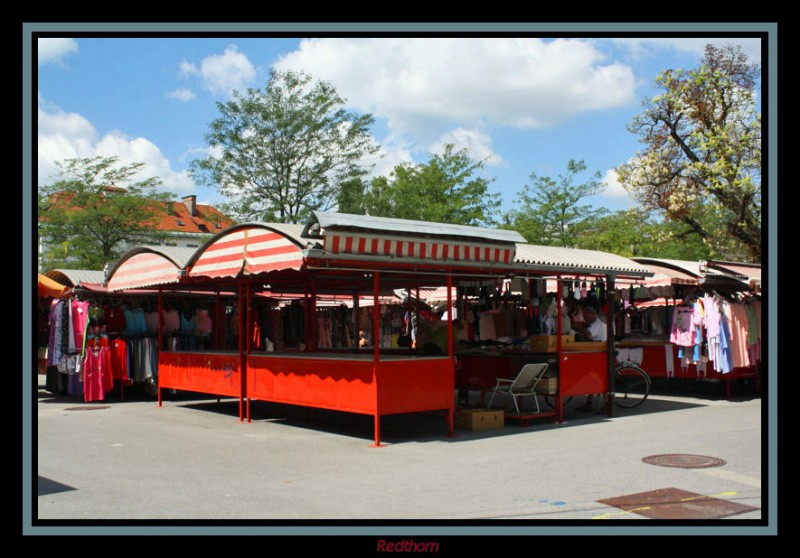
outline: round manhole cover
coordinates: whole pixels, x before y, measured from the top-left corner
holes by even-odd
[[[643,463],[666,467],[691,468],[707,468],[725,465],[726,461],[718,458],[700,455],[682,454],[664,454],[649,456],[642,459]]]
[[[67,408],[64,410],[71,411],[85,411],[96,410],[107,409],[112,408],[109,406],[81,406],[77,407],[73,407]]]

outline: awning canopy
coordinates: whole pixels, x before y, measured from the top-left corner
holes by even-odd
[[[240,274],[249,275],[289,269],[298,270],[303,266],[302,239],[296,235],[296,228],[289,225],[279,225],[252,223],[247,223],[234,226],[216,235],[198,249],[189,262],[188,277],[198,277],[215,278],[236,277]]]
[[[139,247],[130,250],[124,254],[110,271],[106,285],[110,291],[145,287],[175,283],[179,281],[186,264],[195,251],[189,248],[167,247]]]
[[[38,276],[38,297],[42,298],[49,297],[58,298],[68,289],[68,287],[40,273]]]
[[[105,278],[104,271],[88,270],[64,269],[54,269],[46,272],[45,275],[51,279],[68,287],[74,287],[84,283],[102,283]]]
[[[645,277],[650,276],[654,273],[647,267],[627,258],[604,252],[592,250],[525,244],[517,244],[514,262],[523,270],[539,271],[563,274],[588,275],[586,274],[605,275],[609,274],[629,277]]]
[[[692,285],[743,291],[748,290],[749,286],[746,282],[746,277],[734,272],[710,266],[705,262],[701,262],[666,259],[635,257],[634,260],[672,279],[672,284]]]
[[[513,262],[517,241],[524,240],[519,234],[513,231],[488,229],[470,226],[432,223],[411,220],[333,213],[314,212],[303,232],[303,237],[318,239],[322,242],[322,249],[310,251],[307,257],[322,261],[357,261],[385,262],[391,265],[417,264],[468,267],[509,265]]]

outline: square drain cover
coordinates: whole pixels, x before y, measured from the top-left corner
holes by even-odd
[[[677,520],[692,519],[715,519],[757,510],[758,508],[723,499],[682,490],[675,488],[665,488],[652,491],[600,500],[598,502],[653,519]]]

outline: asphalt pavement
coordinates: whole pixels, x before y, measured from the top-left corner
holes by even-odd
[[[646,521],[660,518],[666,504],[648,498],[665,494],[679,514],[723,514],[726,521],[762,519],[762,398],[745,391],[726,401],[720,384],[709,390],[652,396],[637,409],[617,409],[613,417],[577,411],[582,399],[568,404],[562,425],[537,419],[525,427],[509,422],[501,429],[479,432],[458,431],[448,438],[443,417],[430,414],[391,416],[382,418],[383,448],[372,448],[372,417],[253,401],[253,422],[238,421],[238,400],[179,394],[167,398],[160,409],[149,396],[133,394],[124,400],[90,403],[44,391],[44,376],[40,376],[33,444],[38,493],[33,495],[33,515],[40,520],[152,520],[156,519],[257,520],[497,520],[503,526],[509,521],[546,520]],[[723,459],[724,465],[704,468],[664,467],[643,462],[645,457],[665,454],[697,455]]]

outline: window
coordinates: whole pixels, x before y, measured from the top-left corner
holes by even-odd
[[[179,219],[177,219],[177,222],[178,226],[184,226],[185,224],[183,220]]]
[[[196,248],[200,245],[196,244],[187,243],[186,246],[187,247]]]
[[[222,229],[222,227],[221,223],[215,223],[215,227],[218,229]]]

